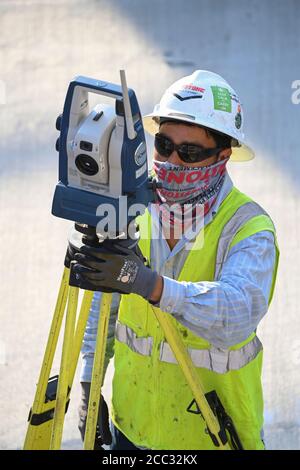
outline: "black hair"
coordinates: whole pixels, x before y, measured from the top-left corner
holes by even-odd
[[[225,148],[231,148],[232,142],[231,144],[232,139],[231,137],[225,134],[220,133],[202,126],[198,126],[201,127],[205,130],[206,134],[214,139],[216,143],[216,147]]]

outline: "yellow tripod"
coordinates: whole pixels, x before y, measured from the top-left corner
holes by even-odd
[[[44,356],[37,386],[33,405],[30,411],[28,427],[24,445],[25,450],[35,450],[60,449],[61,443],[65,413],[68,407],[71,389],[78,361],[84,333],[94,292],[85,290],[76,326],[75,328],[79,288],[69,286],[69,269],[65,267]],[[84,447],[88,449],[93,449],[96,431],[97,417],[96,410],[98,410],[99,394],[97,397],[97,389],[99,393],[102,381],[104,360],[111,299],[111,294],[102,294],[101,313],[97,337],[102,340],[97,341],[97,349],[94,362],[93,379],[94,384],[90,402],[94,405],[89,408],[88,423]],[[66,305],[67,307],[60,370],[59,376],[49,378],[61,327]]]
[[[70,270],[65,267],[63,275],[39,378],[33,405],[28,419],[29,423],[24,446],[24,450],[53,450],[60,449],[65,415],[69,403],[71,390],[93,295],[93,291],[84,291],[80,312],[76,323],[76,318],[79,288],[69,286],[69,278]],[[207,400],[200,380],[190,357],[176,329],[166,314],[162,313],[158,308],[152,307],[154,313],[175,356],[187,382],[192,390],[195,401],[206,423],[217,449],[224,450],[230,450],[226,435],[221,430],[220,423]],[[84,446],[84,450],[90,450],[94,448],[101,387],[103,382],[105,353],[112,294],[103,293],[101,305],[93,369]],[[61,360],[59,376],[49,377],[66,306],[67,308]]]

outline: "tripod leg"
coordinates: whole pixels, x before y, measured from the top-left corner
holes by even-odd
[[[71,389],[79,358],[81,348],[85,330],[89,314],[94,293],[94,291],[89,291],[85,290],[84,293],[80,311],[77,323],[76,328],[74,339],[73,355],[70,369],[69,382],[69,386]]]
[[[45,398],[50,373],[60,331],[68,294],[69,269],[65,268],[63,274],[60,287],[49,335],[45,351],[36,391],[33,405],[28,420],[29,422],[23,450],[35,449],[36,450],[49,449],[49,439],[47,438],[52,420],[52,416],[53,402],[49,399],[47,402]]]
[[[166,339],[169,344],[185,377],[185,378],[191,389],[194,397],[204,419],[210,431],[215,437],[219,445],[216,449],[221,450],[230,450],[229,443],[223,444],[219,437],[220,427],[219,423],[207,401],[203,388],[190,356],[187,351],[178,332],[166,314],[162,313],[157,307],[151,307],[163,331]]]
[[[98,327],[95,353],[93,366],[91,387],[86,428],[84,443],[84,450],[93,450],[95,441],[96,430],[101,390],[104,377],[104,363],[109,320],[111,303],[112,299],[112,294],[103,293],[100,310],[100,319]]]
[[[69,287],[69,293],[67,313],[66,317],[64,337],[63,342],[61,363],[58,384],[55,409],[53,423],[52,433],[50,445],[50,449],[55,450],[60,448],[62,438],[63,428],[68,391],[69,377],[70,370],[73,351],[74,334],[78,299],[79,287]]]

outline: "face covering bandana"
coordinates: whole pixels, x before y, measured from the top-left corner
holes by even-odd
[[[206,215],[213,205],[221,188],[225,178],[227,158],[214,164],[203,167],[190,167],[180,166],[167,162],[153,161],[153,168],[157,181],[161,186],[157,191],[160,210],[164,224],[169,222],[171,226],[177,224],[191,224],[193,219],[197,216],[197,208],[200,208],[202,216]]]

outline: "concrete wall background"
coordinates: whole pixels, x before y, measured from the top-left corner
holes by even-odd
[[[231,164],[229,170],[237,186],[258,201],[271,215],[277,227],[281,253],[281,260],[276,292],[271,308],[259,327],[259,335],[265,346],[264,380],[266,407],[265,412],[267,448],[300,449],[300,419],[299,380],[300,348],[298,307],[299,263],[299,138],[300,105],[292,103],[292,82],[300,78],[299,52],[300,48],[300,12],[297,0],[184,0],[38,0],[0,0],[0,119],[1,127],[0,150],[0,205],[2,224],[1,236],[0,291],[1,314],[0,345],[0,449],[21,449],[26,431],[26,421],[33,396],[59,284],[70,223],[53,217],[50,213],[53,192],[57,179],[57,155],[54,149],[57,133],[54,127],[56,116],[61,112],[68,83],[76,75],[80,74],[115,82],[119,82],[119,68],[126,68],[128,84],[135,89],[143,112],[149,111],[167,86],[178,78],[199,68],[212,70],[224,76],[238,92],[244,105],[247,137],[256,151],[256,160],[243,164]],[[80,448],[77,426],[78,384],[76,384],[65,426],[64,448]],[[109,395],[109,375],[105,390]]]

